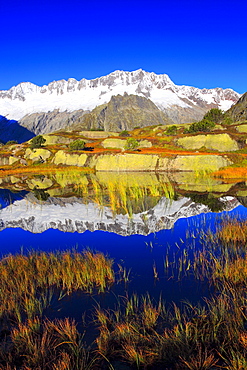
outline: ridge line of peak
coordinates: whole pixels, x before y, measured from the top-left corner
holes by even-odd
[[[155,79],[160,82],[162,80],[169,84],[178,89],[184,89],[186,88],[195,89],[198,91],[206,91],[210,92],[217,89],[221,89],[223,91],[231,91],[241,96],[242,94],[237,93],[234,89],[230,88],[223,88],[219,87],[211,88],[202,88],[186,85],[178,85],[174,83],[171,79],[168,74],[158,74],[154,72],[150,72],[146,71],[141,68],[133,71],[116,70],[106,75],[105,75],[91,79],[81,78],[83,79],[78,80],[75,78],[71,77],[67,79],[54,80],[46,84],[42,85],[38,85],[34,83],[28,81],[24,82],[20,82],[19,84],[13,86],[7,90],[0,90],[0,93],[6,93],[10,91],[18,90],[26,87],[30,87],[37,90],[48,88],[54,85],[65,84],[63,85],[74,84],[83,84],[81,83],[87,84],[94,83],[98,81],[106,80],[111,77],[114,77],[123,75],[132,77],[137,76],[146,76],[151,77]]]

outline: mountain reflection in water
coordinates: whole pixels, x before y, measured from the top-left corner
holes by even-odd
[[[18,228],[35,233],[41,233],[49,229],[55,229],[65,232],[75,232],[82,233],[87,230],[92,231],[99,230],[113,232],[120,235],[128,235],[139,234],[146,235],[157,232],[163,229],[171,229],[177,220],[197,215],[202,213],[228,211],[237,207],[244,198],[236,197],[236,186],[231,184],[226,184],[208,177],[199,177],[191,173],[177,173],[172,175],[143,173],[101,173],[86,175],[82,173],[71,173],[67,172],[44,176],[22,177],[18,178],[13,176],[2,180],[2,185],[10,190],[2,189],[0,193],[0,199],[2,206],[0,213],[0,231],[9,228]],[[242,196],[244,191],[243,187],[237,191]]]

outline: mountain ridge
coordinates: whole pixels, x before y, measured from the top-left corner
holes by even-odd
[[[175,123],[181,123],[190,122],[201,119],[205,112],[211,108],[215,107],[225,110],[229,109],[232,104],[236,103],[241,95],[231,89],[224,89],[220,88],[210,89],[200,89],[195,87],[182,85],[175,85],[167,74],[157,74],[140,69],[132,72],[117,70],[105,76],[90,80],[84,78],[79,81],[73,78],[66,80],[53,81],[47,85],[39,86],[29,82],[23,82],[7,90],[0,91],[0,113],[9,119],[19,120],[25,116],[34,113],[47,113],[57,108],[60,112],[83,110],[92,110],[97,106],[103,104],[108,103],[113,95],[124,95],[124,93],[136,95],[145,97],[149,99],[171,119]]]

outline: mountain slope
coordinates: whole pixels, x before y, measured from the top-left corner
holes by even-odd
[[[70,112],[66,111],[61,113],[57,108],[51,112],[45,113],[46,112],[38,113],[34,113],[24,116],[19,122],[21,126],[25,127],[37,135],[40,134],[44,134],[56,131],[64,128],[71,125],[80,118],[88,111],[80,110]]]
[[[247,120],[247,92],[241,96],[237,103],[232,106],[226,113],[227,116],[231,118],[233,122],[241,121],[243,120]]]
[[[8,142],[10,140],[15,140],[19,143],[21,143],[30,139],[35,136],[34,133],[25,128],[18,124],[18,122],[13,120],[9,120],[2,116],[0,116],[0,141],[4,143]]]
[[[226,110],[239,99],[240,94],[230,89],[202,89],[186,86],[178,86],[174,84],[166,74],[158,75],[140,70],[131,72],[117,71],[105,76],[91,80],[83,79],[79,81],[74,79],[55,81],[47,85],[40,87],[29,82],[21,83],[7,91],[0,91],[0,113],[5,116],[11,119],[19,120],[27,114],[44,112],[44,114],[57,108],[61,112],[69,111],[70,112],[81,109],[86,110],[91,110],[98,106],[109,102],[112,96],[125,93],[137,95],[148,98],[156,104],[168,116],[176,123],[180,123],[189,122],[201,119],[206,111],[213,107],[217,107]]]
[[[94,129],[102,129],[105,131],[113,131],[132,130],[134,127],[139,126],[143,127],[153,125],[162,125],[172,123],[163,112],[159,110],[155,104],[149,99],[135,95],[129,95],[125,93],[124,96],[118,95],[112,97],[109,103],[97,107],[90,113],[85,115],[72,125],[73,129],[87,130]]]

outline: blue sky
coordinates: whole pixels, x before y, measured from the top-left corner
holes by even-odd
[[[129,71],[141,68],[151,72],[168,74],[175,84],[196,86],[200,88],[229,87],[241,93],[247,91],[247,1],[200,0],[169,0],[137,1],[121,0],[110,1],[88,0],[59,0],[7,0],[0,0],[1,29],[0,34],[1,57],[0,62],[0,91],[24,81],[30,81],[38,85],[46,84],[54,80],[73,77],[77,79],[85,78],[90,79],[105,75],[117,69]]]

